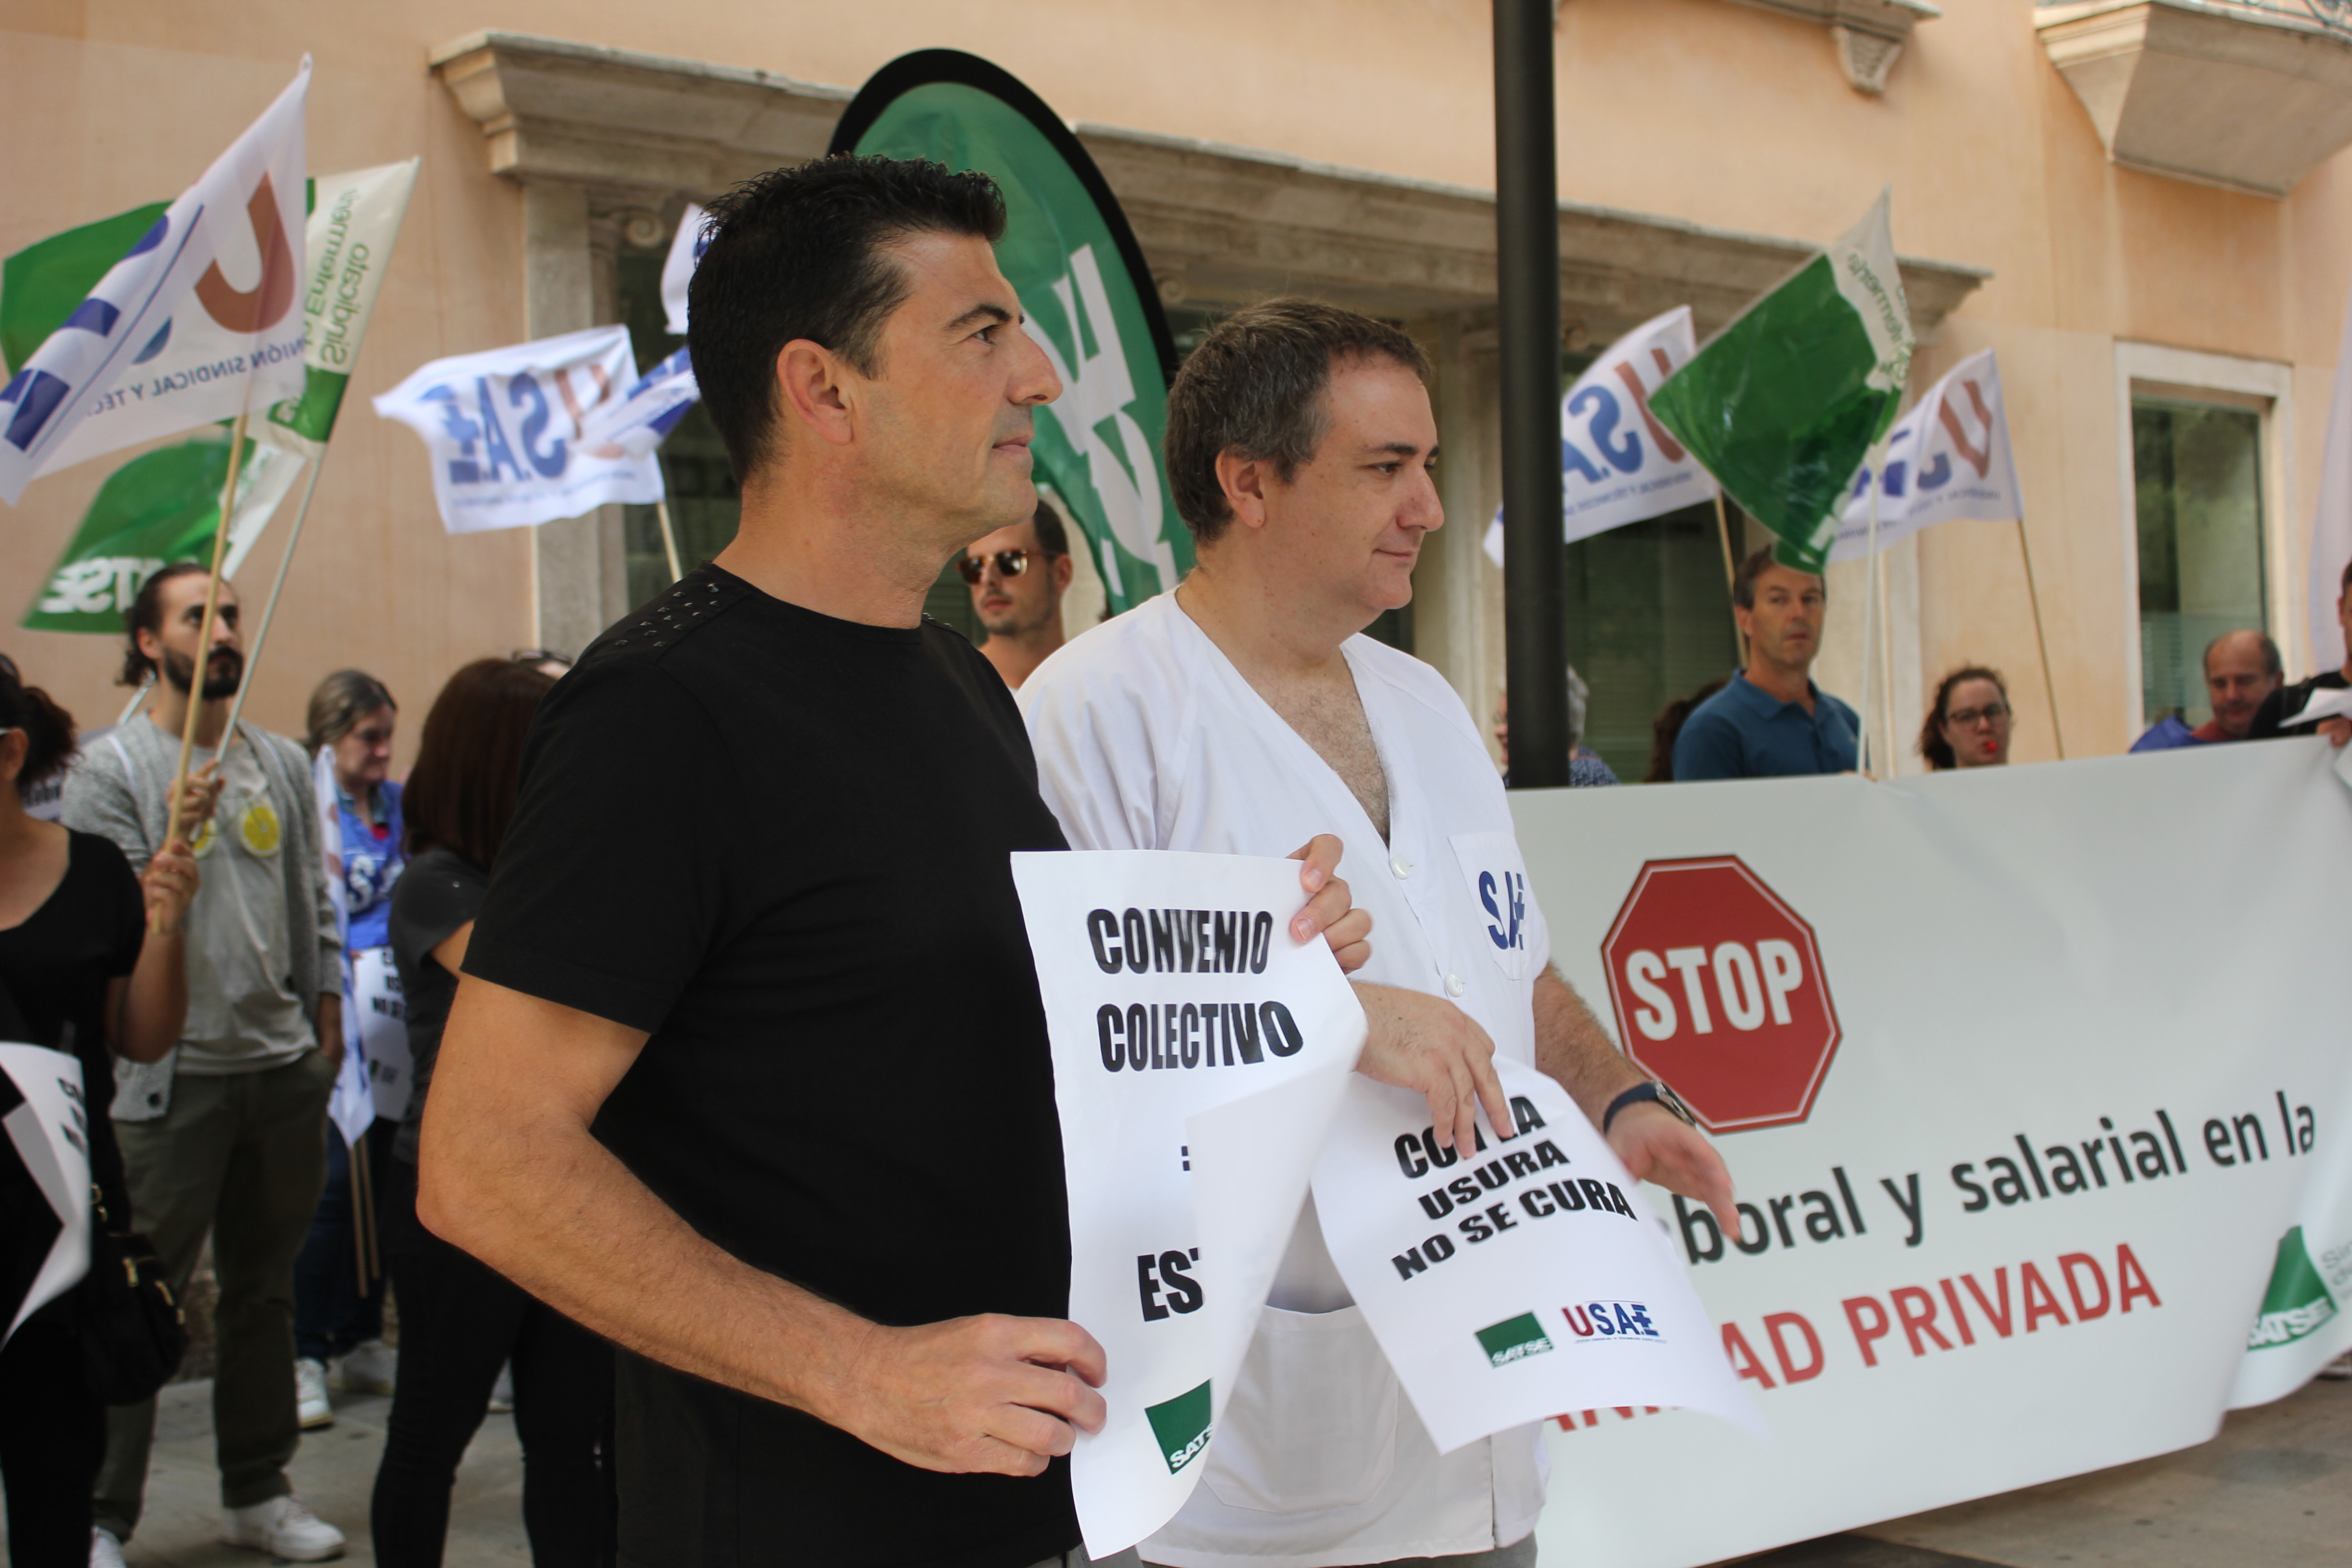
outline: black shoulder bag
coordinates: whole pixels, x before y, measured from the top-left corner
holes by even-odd
[[[114,1227],[101,1193],[93,1183],[89,1269],[79,1288],[78,1318],[86,1386],[92,1396],[109,1405],[139,1404],[154,1395],[177,1371],[189,1342],[184,1317],[169,1289],[159,1256],[145,1236]]]

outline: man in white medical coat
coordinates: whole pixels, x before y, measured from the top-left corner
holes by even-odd
[[[1366,1010],[1459,1066],[1427,1087],[1437,1126],[1469,1142],[1475,1077],[1495,1050],[1541,1068],[1564,1084],[1633,1172],[1730,1213],[1732,1185],[1720,1159],[1622,1056],[1549,963],[1547,929],[1525,881],[1505,796],[1469,712],[1431,667],[1358,634],[1383,611],[1408,603],[1417,552],[1444,518],[1431,474],[1438,451],[1424,353],[1386,324],[1309,300],[1277,300],[1249,308],[1218,326],[1188,361],[1171,394],[1167,457],[1176,505],[1198,543],[1199,564],[1181,586],[1075,639],[1038,668],[1018,695],[1036,749],[1041,791],[1074,847],[1281,855],[1315,832],[1337,830],[1348,847],[1341,869],[1373,921],[1371,961],[1355,975]],[[1309,1199],[1292,1240],[1201,1484],[1178,1517],[1142,1546],[1147,1562],[1180,1568],[1309,1568],[1432,1559],[1490,1568],[1532,1564],[1545,1478],[1539,1426],[1522,1426],[1440,1457],[1339,1279]]]

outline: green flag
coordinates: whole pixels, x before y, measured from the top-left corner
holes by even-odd
[[[0,357],[5,357],[5,374],[13,375],[83,301],[95,286],[163,216],[170,204],[159,202],[50,237],[8,257],[0,266]]]
[[[209,565],[229,456],[227,431],[218,426],[185,439],[132,458],[106,480],[20,625],[30,629],[122,636],[122,615],[148,576],[166,563],[191,559]],[[229,542],[223,572],[232,574],[304,465],[301,458],[247,439],[239,478],[236,526]]]
[[[1004,195],[1009,220],[997,261],[1022,300],[1031,335],[1046,350],[1066,388],[1060,400],[1036,410],[1034,476],[1090,542],[1114,614],[1173,585],[1192,562],[1192,542],[1174,509],[1162,461],[1167,386],[1176,365],[1172,342],[1140,248],[1100,173],[1065,123],[1017,79],[984,60],[951,50],[926,50],[894,60],[866,84],[837,126],[831,150],[929,160],[990,174]]]
[[[1836,536],[1843,502],[1867,455],[1895,420],[1915,342],[1891,241],[1885,192],[1854,228],[1749,308],[1650,395],[1651,414],[1686,446],[1736,500],[1776,536],[1775,556],[1784,565],[1817,574],[1824,571]]]

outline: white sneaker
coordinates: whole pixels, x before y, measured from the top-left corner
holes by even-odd
[[[334,1419],[328,1395],[325,1366],[316,1360],[302,1358],[295,1362],[295,1376],[299,1425],[305,1431],[332,1426]]]
[[[225,1510],[223,1541],[229,1545],[260,1550],[282,1559],[297,1562],[319,1562],[341,1555],[346,1541],[342,1531],[322,1521],[298,1498],[288,1494],[257,1505]]]
[[[379,1339],[363,1342],[334,1363],[327,1373],[327,1386],[342,1392],[390,1395],[394,1393],[397,1352]]]
[[[93,1527],[89,1556],[89,1568],[125,1568],[125,1561],[122,1555],[120,1543],[111,1532],[102,1528]]]
[[[510,1413],[514,1407],[513,1378],[510,1363],[502,1366],[489,1398],[488,1409],[490,1413]]]

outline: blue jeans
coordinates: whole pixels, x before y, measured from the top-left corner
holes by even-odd
[[[360,1241],[355,1216],[352,1156],[339,1131],[327,1130],[328,1177],[295,1269],[295,1334],[298,1357],[325,1363],[346,1353],[360,1343],[381,1337],[385,1284],[380,1240],[376,1250],[378,1269],[367,1292],[361,1292],[358,1277]],[[390,1173],[396,1124],[379,1119],[362,1136],[377,1202],[372,1207],[378,1217],[384,1212],[380,1194]]]

